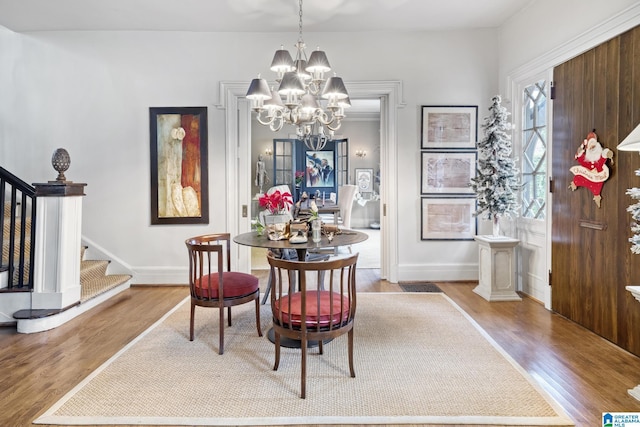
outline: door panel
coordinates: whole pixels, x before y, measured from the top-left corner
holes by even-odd
[[[625,194],[627,188],[640,186],[640,180],[633,172],[640,167],[640,156],[636,153],[618,152],[615,147],[640,121],[640,67],[637,59],[640,55],[640,28],[635,28],[555,68],[554,73],[555,97],[553,103],[553,149],[552,172],[554,183],[552,214],[552,309],[633,353],[640,354],[637,330],[640,325],[640,304],[625,290],[625,286],[640,283],[640,255],[631,254],[629,241],[631,216],[625,210],[634,201]],[[613,163],[609,162],[610,176],[602,188],[600,208],[595,202],[593,194],[586,187],[578,187],[574,192],[568,187],[574,178],[569,168],[577,164],[575,157],[577,148],[594,128],[603,147],[614,151]]]

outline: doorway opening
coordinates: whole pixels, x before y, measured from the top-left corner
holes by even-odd
[[[380,226],[382,231],[380,245],[381,258],[380,277],[396,284],[398,279],[397,208],[397,189],[397,108],[403,105],[400,100],[402,89],[401,81],[348,82],[347,85],[352,101],[357,100],[378,99],[380,103],[380,169],[385,172],[380,175]],[[240,234],[251,230],[251,219],[248,209],[256,190],[252,187],[251,166],[255,159],[251,157],[252,142],[251,129],[251,111],[249,103],[244,97],[246,92],[247,82],[220,82],[220,106],[226,110],[225,119],[226,141],[228,210],[226,218],[227,229],[232,233]],[[236,251],[236,266],[241,271],[250,271],[250,249],[239,247]]]

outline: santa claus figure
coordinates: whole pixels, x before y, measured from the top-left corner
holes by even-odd
[[[604,183],[609,177],[609,169],[606,163],[609,159],[613,164],[613,152],[607,148],[603,148],[598,140],[594,130],[587,135],[587,137],[578,148],[575,157],[579,164],[570,168],[570,170],[574,175],[573,180],[569,187],[573,191],[580,187],[587,187],[594,195],[593,199],[599,208],[601,204],[601,191]]]

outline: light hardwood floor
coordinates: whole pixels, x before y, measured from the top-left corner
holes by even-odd
[[[521,302],[488,302],[472,292],[476,282],[437,282],[441,289],[479,323],[496,341],[558,401],[579,427],[601,426],[601,412],[640,412],[640,402],[628,395],[627,390],[640,383],[640,359],[564,318],[546,310],[537,302],[525,297]],[[0,327],[0,364],[2,383],[0,390],[0,427],[29,427],[35,419],[90,373],[189,294],[186,286],[136,286],[57,329],[35,334],[17,334],[14,327]],[[362,269],[357,273],[360,292],[401,292],[400,286],[379,279],[379,271],[375,269]],[[254,271],[266,283],[266,270]]]

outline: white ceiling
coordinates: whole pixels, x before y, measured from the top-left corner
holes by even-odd
[[[0,25],[16,32],[70,30],[115,30],[225,32],[298,32],[298,0],[0,0]],[[303,28],[304,32],[417,31],[432,31],[477,28],[492,28],[500,26],[506,19],[534,0],[306,0],[303,5]]]
[[[0,0],[0,25],[16,32],[49,31],[182,31],[212,32],[298,32],[299,9],[298,0]],[[498,27],[513,14],[529,5],[534,0],[305,0],[303,4],[303,32],[340,32],[435,31]],[[374,114],[379,113],[379,100],[353,100],[353,106],[347,113]]]

